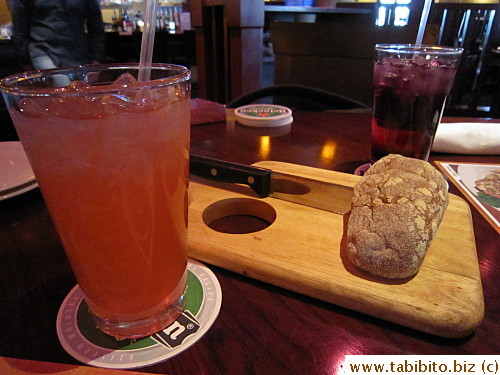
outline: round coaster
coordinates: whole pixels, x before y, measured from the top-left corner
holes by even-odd
[[[290,108],[278,105],[264,104],[260,104],[256,105],[254,104],[239,107],[235,109],[235,115],[236,121],[242,125],[256,127],[278,127],[288,125],[293,122],[292,112]]]
[[[201,338],[212,325],[217,317],[221,307],[222,295],[220,285],[215,275],[205,265],[189,259],[186,301],[186,308],[176,321],[162,331],[148,337],[134,340],[118,340],[104,333],[97,328],[83,298],[83,294],[78,285],[74,287],[62,303],[57,318],[57,334],[62,345],[67,352],[78,361],[92,366],[117,369],[131,369],[155,364],[166,360],[189,348]]]

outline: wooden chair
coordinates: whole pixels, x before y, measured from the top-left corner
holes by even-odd
[[[489,117],[500,118],[500,86],[497,82],[500,78],[500,56],[496,50],[500,43],[500,4],[472,3],[439,3],[432,6],[430,16],[431,22],[441,25],[437,44],[464,48],[460,65],[456,74],[452,91],[448,99],[444,114],[451,116],[482,117]]]
[[[338,94],[361,102],[372,107],[372,89],[374,49],[375,43],[414,43],[417,32],[416,27],[402,27],[388,26],[380,27],[373,25],[358,23],[316,23],[274,22],[271,26],[271,38],[275,55],[274,70],[274,84],[294,84],[310,86]]]

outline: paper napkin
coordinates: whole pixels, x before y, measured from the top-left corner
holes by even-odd
[[[500,123],[441,123],[438,127],[433,145],[432,150],[436,152],[466,154],[500,155]]]

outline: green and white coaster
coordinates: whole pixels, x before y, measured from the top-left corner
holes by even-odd
[[[162,331],[148,337],[134,340],[118,340],[100,331],[96,326],[83,298],[83,294],[78,285],[74,287],[65,299],[62,304],[57,317],[57,334],[62,345],[67,352],[78,361],[92,366],[119,369],[132,369],[155,364],[166,360],[186,350],[199,340],[208,330],[216,319],[220,310],[222,299],[222,294],[219,282],[213,272],[204,265],[193,260],[189,260],[185,310],[176,321]]]

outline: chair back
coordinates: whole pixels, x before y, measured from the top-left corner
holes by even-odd
[[[266,98],[272,98],[272,103],[288,106],[293,110],[310,111],[349,110],[357,111],[358,110],[369,109],[369,107],[362,103],[340,95],[311,87],[300,85],[284,85],[275,85],[264,87],[254,91],[245,94],[233,100],[227,104],[227,108],[233,108],[254,103],[269,103]]]
[[[381,27],[359,23],[311,23],[289,22],[273,22],[271,26],[271,38],[275,57],[274,68],[274,84],[292,84],[305,85],[336,93],[359,101],[371,107],[373,95],[372,85],[373,73],[374,47],[376,43],[414,43],[417,31],[416,27],[410,26],[403,27],[389,26]]]

